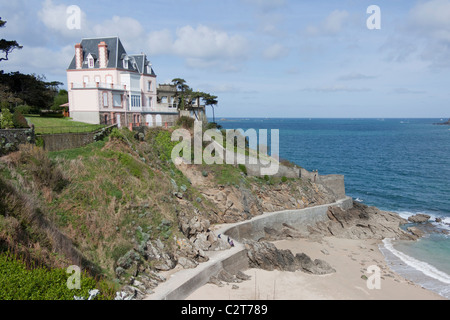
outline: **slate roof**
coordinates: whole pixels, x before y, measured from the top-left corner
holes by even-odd
[[[98,50],[98,44],[103,41],[107,44],[108,58],[107,68],[116,68],[123,69],[123,61],[127,56],[129,60],[127,71],[136,71],[142,74],[148,74],[155,75],[153,68],[149,74],[145,66],[150,63],[147,59],[145,54],[133,55],[128,55],[119,38],[117,37],[107,37],[103,38],[90,38],[82,39],[81,44],[83,52],[83,60],[82,69],[89,69],[87,62],[87,58],[90,53],[95,58],[94,69],[99,69]],[[68,68],[68,70],[76,69],[75,54]]]

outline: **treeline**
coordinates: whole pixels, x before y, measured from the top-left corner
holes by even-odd
[[[45,76],[41,76],[34,74],[25,74],[18,72],[5,73],[3,70],[0,70],[0,108],[4,117],[4,122],[9,124],[10,118],[9,114],[4,114],[3,110],[8,110],[12,113],[30,114],[31,113],[36,114],[40,113],[44,110],[62,111],[59,106],[67,102],[67,91],[57,88],[63,83],[55,81],[47,82]],[[16,40],[10,40],[0,39],[0,52],[3,53],[3,57],[0,57],[0,62],[8,61],[9,55],[12,51],[22,49],[23,46],[19,45]],[[6,22],[0,18],[0,29],[5,27]]]
[[[62,83],[54,81],[50,82],[46,81],[44,76],[38,76],[34,74],[24,74],[17,72],[6,73],[0,70],[0,108],[7,108],[12,112],[16,110],[24,114],[37,114],[44,110],[49,110],[58,111],[60,105],[67,102],[67,91],[57,89]]]

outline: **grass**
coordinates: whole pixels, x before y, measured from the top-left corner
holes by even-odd
[[[35,126],[35,134],[43,134],[66,133],[70,133],[91,132],[99,129],[104,127],[104,125],[87,124],[82,122],[72,121],[71,118],[60,118],[44,117],[32,115],[28,115],[25,117],[27,121]]]

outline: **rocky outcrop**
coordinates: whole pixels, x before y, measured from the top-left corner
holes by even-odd
[[[416,215],[408,217],[408,221],[409,221],[413,223],[424,223],[429,221],[431,217],[431,216],[424,214],[416,214]]]
[[[400,228],[400,225],[406,224],[407,220],[401,218],[398,214],[381,210],[377,208],[368,206],[354,201],[354,207],[348,210],[343,210],[338,207],[330,207],[327,213],[328,217],[327,221],[320,222],[313,226],[308,227],[309,236],[335,236],[340,238],[357,239],[376,239],[381,240],[385,238],[393,238],[405,240],[416,240],[418,237]]]
[[[450,125],[450,118],[448,121],[441,123],[433,123],[436,125]]]
[[[245,245],[249,262],[249,266],[253,268],[258,268],[270,271],[276,270],[293,272],[298,270],[317,275],[329,274],[336,272],[328,263],[320,259],[312,260],[310,257],[303,253],[294,255],[290,250],[280,250],[273,244],[269,242],[263,241],[258,242],[250,240],[246,240]]]

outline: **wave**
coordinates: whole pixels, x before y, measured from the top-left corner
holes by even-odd
[[[410,217],[417,214],[422,213],[430,216],[430,223],[432,224],[439,229],[443,229],[449,231],[450,231],[450,218],[449,216],[437,215],[435,213],[425,212],[418,212],[400,211],[395,212],[401,217],[404,219],[408,220],[408,217]],[[439,222],[435,222],[436,218],[439,218],[443,221]],[[447,235],[443,234],[443,235],[448,237],[449,235]]]
[[[412,268],[421,272],[425,275],[446,284],[450,284],[450,276],[446,273],[439,270],[433,266],[427,263],[414,258],[404,253],[399,251],[394,248],[392,243],[392,239],[383,239],[384,248],[387,250],[404,262],[404,263]]]

